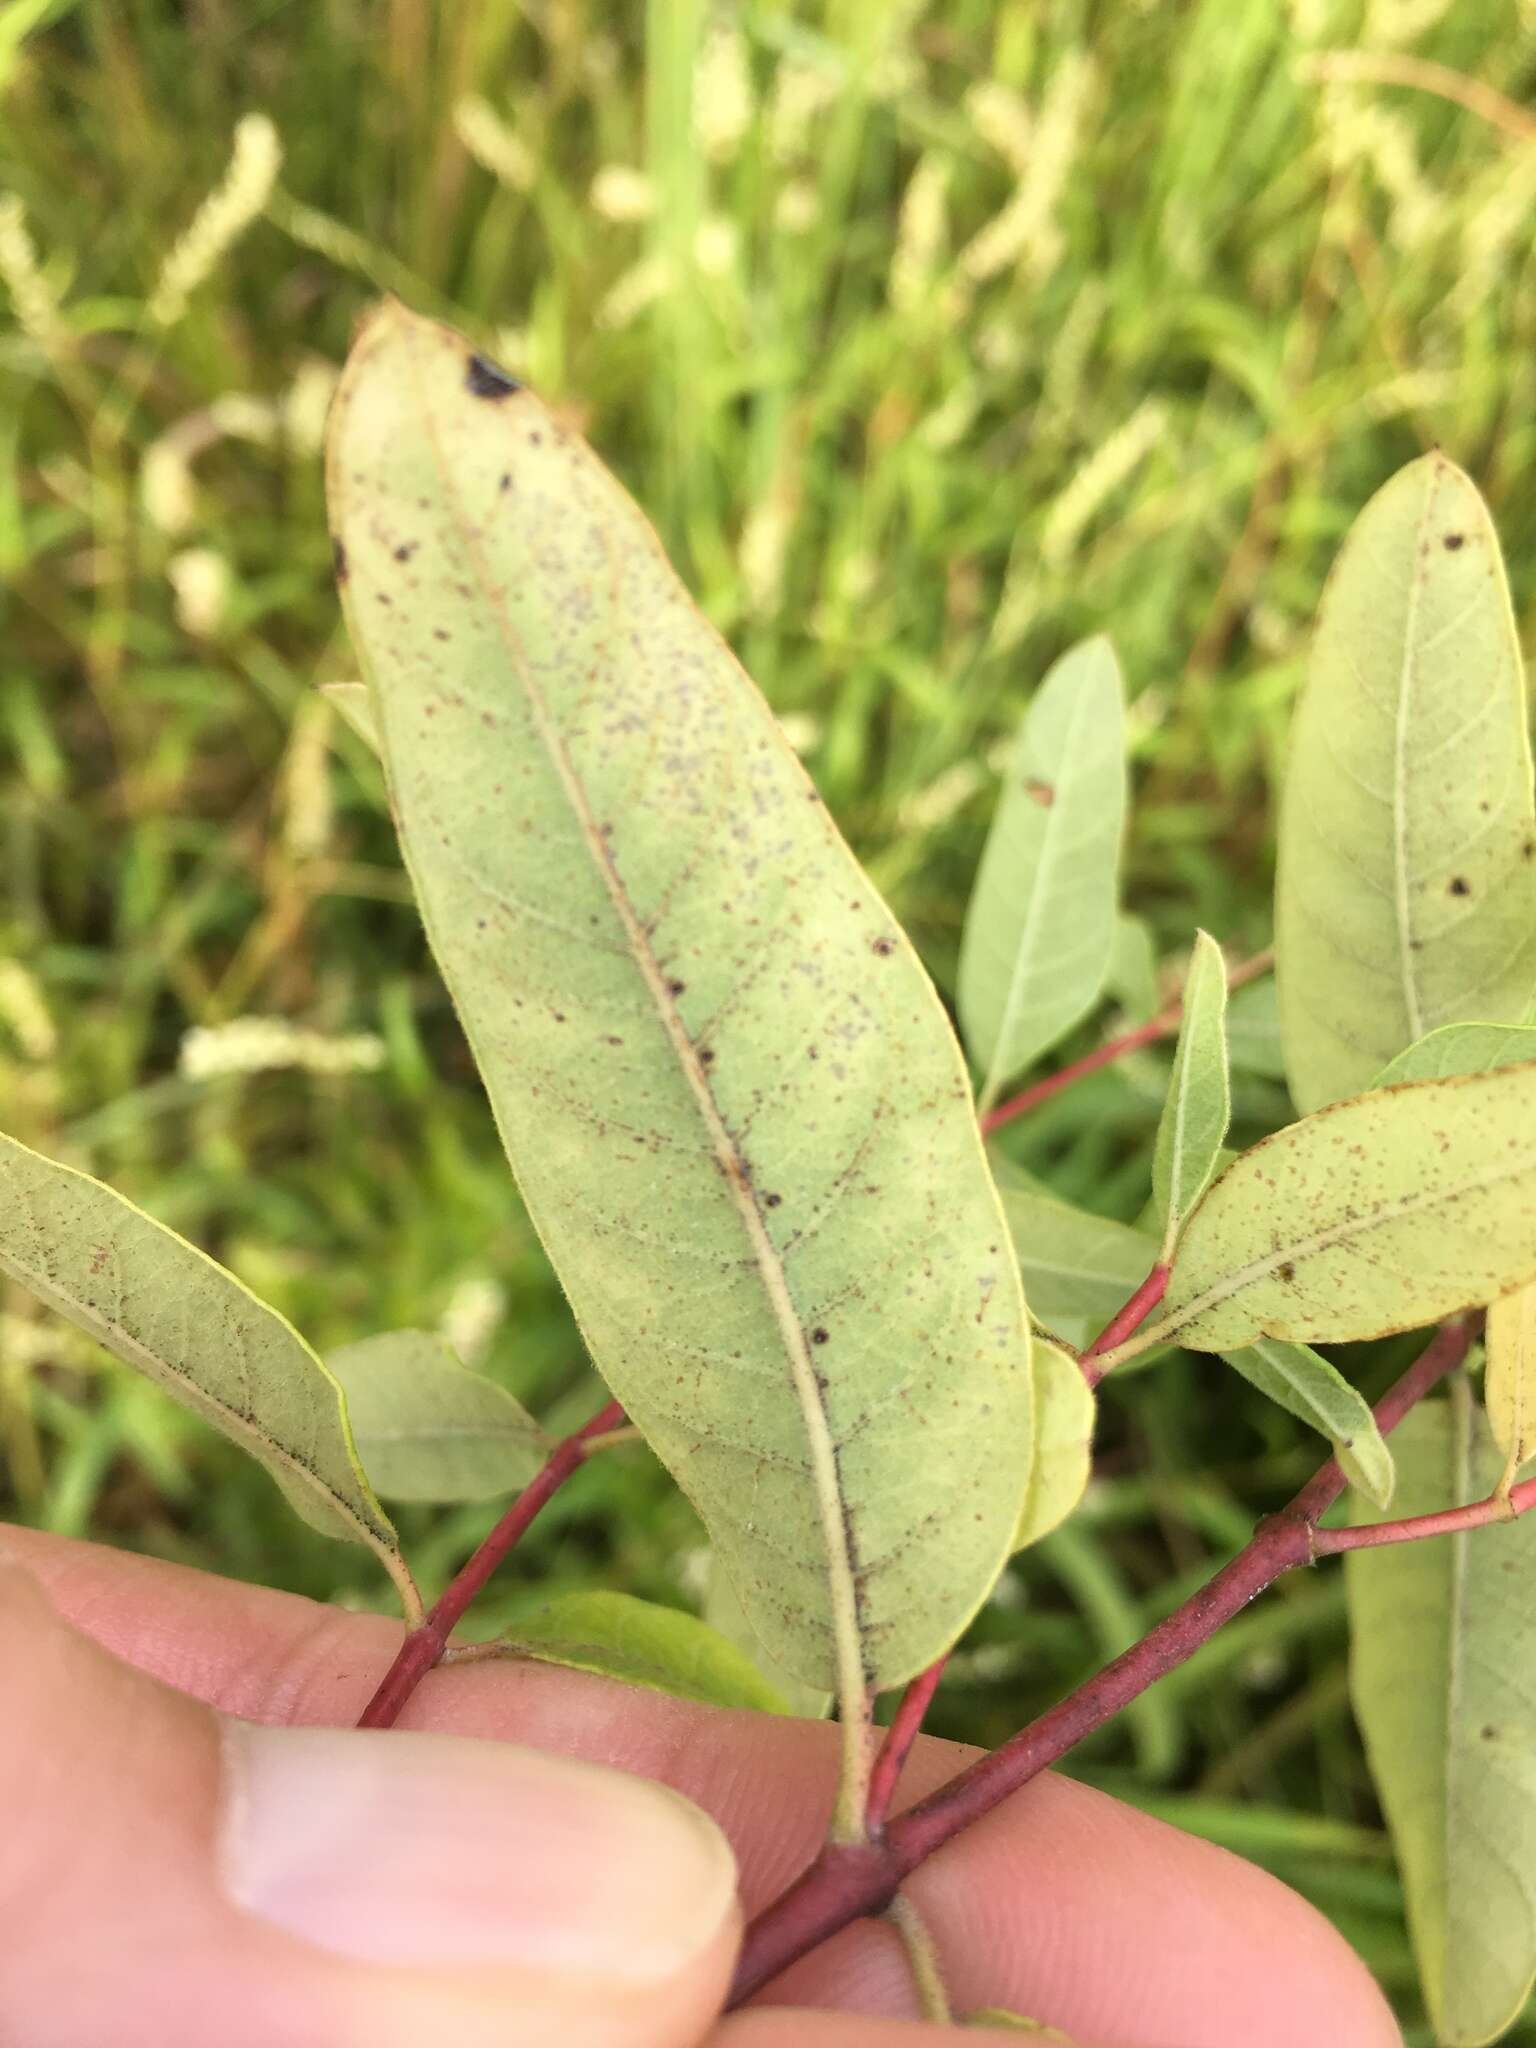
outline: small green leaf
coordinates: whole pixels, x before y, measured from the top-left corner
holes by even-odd
[[[1536,1615],[1529,1593],[1536,1580],[1536,1516],[1470,1532],[1348,1554],[1352,1693],[1372,1770],[1396,1847],[1425,2001],[1441,2048],[1477,2048],[1499,2036],[1521,2010],[1536,1974],[1536,1769],[1532,1761],[1531,1700],[1536,1691]],[[1484,1423],[1465,1402],[1429,1401],[1412,1411],[1393,1434],[1399,1476],[1394,1515],[1412,1516],[1485,1498],[1498,1481],[1501,1459]],[[1379,1520],[1355,1497],[1357,1522]]]
[[[1383,1510],[1391,1503],[1394,1485],[1394,1462],[1368,1403],[1329,1361],[1307,1346],[1262,1336],[1249,1346],[1224,1351],[1223,1357],[1247,1380],[1272,1401],[1328,1438],[1348,1480]]]
[[[1161,1317],[1144,1335],[1226,1352],[1266,1335],[1300,1341],[1355,1341],[1428,1324],[1469,1305],[1486,1303],[1536,1277],[1536,1064],[1479,1075],[1418,1083],[1337,1103],[1269,1137],[1242,1155],[1212,1186],[1184,1231]]]
[[[332,1352],[325,1362],[345,1391],[357,1453],[376,1491],[396,1500],[445,1502],[477,1500],[516,1489],[533,1479],[555,1444],[511,1394],[492,1381],[463,1367],[441,1336],[420,1330],[401,1330],[362,1340]]]
[[[785,1702],[787,1711],[799,1719],[820,1720],[827,1718],[834,1703],[834,1694],[826,1689],[814,1687],[793,1676],[772,1658],[753,1628],[728,1575],[715,1554],[709,1554],[703,1604],[703,1621],[737,1647]]]
[[[1285,1070],[1277,986],[1272,974],[1238,989],[1229,1000],[1226,1022],[1229,1057],[1234,1070],[1268,1079],[1284,1080]]]
[[[1425,1036],[1399,1054],[1372,1080],[1371,1089],[1487,1072],[1536,1060],[1536,1028],[1516,1025],[1492,1025],[1471,1023],[1445,1026]]]
[[[1017,1527],[1031,1409],[1028,1323],[957,1044],[921,962],[841,839],[769,709],[669,567],[653,529],[579,436],[448,329],[385,303],[361,327],[332,406],[327,458],[330,523],[344,550],[343,605],[382,729],[391,803],[427,933],[472,1047],[507,1155],[597,1368],[700,1513],[760,1633],[779,1662],[849,1703],[915,1675],[949,1647],[991,1590]],[[1017,1449],[1018,1465],[976,1456],[990,1432]]]
[[[392,1527],[365,1479],[352,1442],[342,1389],[290,1324],[209,1257],[100,1182],[0,1135],[0,1269],[246,1450],[273,1474],[296,1509],[321,1532],[370,1545],[389,1568],[409,1608],[416,1597]]]
[[[1079,1349],[1098,1333],[1147,1276],[1158,1258],[1158,1242],[1150,1233],[1086,1212],[1039,1191],[1000,1166],[999,1184],[1031,1312],[1041,1327],[1070,1347]]]
[[[382,736],[370,691],[364,682],[332,682],[321,686],[321,693],[340,713],[350,727],[368,746],[374,754],[382,756]]]
[[[1007,773],[966,916],[959,967],[958,1006],[966,1042],[984,1076],[978,1106],[984,1114],[1005,1083],[1045,1052],[1089,1012],[1102,993],[1115,943],[1119,863],[1126,788],[1123,687],[1113,647],[1102,635],[1075,647],[1052,667],[1029,708]]]
[[[1436,452],[1400,470],[1366,506],[1345,542],[1324,593],[1305,687],[1298,704],[1281,810],[1276,904],[1278,985],[1292,1097],[1303,1112],[1361,1091],[1396,1053],[1439,1026],[1462,1021],[1518,1021],[1536,985],[1536,832],[1523,667],[1498,542],[1489,514],[1471,480]]]
[[[965,2016],[961,2024],[966,2028],[987,2029],[1018,2033],[1048,2043],[1061,2044],[1061,2048],[1074,2048],[1071,2038],[1063,2032],[1044,2023],[999,2007],[989,2007],[972,2011]]]
[[[1064,1522],[1078,1504],[1089,1481],[1096,1402],[1077,1359],[1050,1341],[1037,1338],[1033,1348],[1035,1379],[1035,1423],[1029,1480],[1015,1542],[1016,1550],[1034,1543]]]
[[[1153,1167],[1153,1191],[1164,1230],[1160,1262],[1170,1263],[1183,1223],[1212,1180],[1230,1121],[1231,1097],[1225,1032],[1226,968],[1219,948],[1207,932],[1199,931],[1185,984],[1182,1020],[1167,1095],[1156,1138]]]
[[[695,1616],[617,1592],[583,1591],[562,1595],[519,1617],[497,1640],[497,1646],[518,1655],[608,1677],[691,1700],[782,1715],[790,1711],[786,1701],[736,1646]]]
[[[1113,939],[1103,992],[1117,1003],[1131,1024],[1149,1022],[1163,1006],[1158,985],[1154,939],[1148,920],[1138,915],[1122,911],[1116,916]]]
[[[1525,1287],[1489,1305],[1485,1326],[1486,1362],[1484,1393],[1489,1424],[1507,1463],[1500,1487],[1505,1493],[1519,1470],[1536,1452],[1536,1287]]]

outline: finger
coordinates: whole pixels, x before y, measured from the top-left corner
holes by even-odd
[[[417,2048],[426,2040],[483,2048],[515,2039],[534,2048],[683,2048],[702,2039],[719,2009],[739,1934],[733,1860],[716,1827],[671,1791],[588,1764],[453,1736],[251,1726],[226,1720],[125,1665],[62,1622],[27,1572],[0,1559],[0,1927],[0,2040],[40,2048],[194,2048],[213,2040],[234,2048]]]
[[[968,2028],[959,2037],[953,2027],[896,2020],[855,2019],[840,2015],[782,2008],[776,2011],[756,2010],[729,2018],[709,2037],[708,2048],[984,2048],[1009,2042],[1019,2048],[1024,2038],[1017,2029]],[[1110,2048],[1110,2044],[1076,2038],[1066,2048]],[[1036,2037],[1038,2048],[1047,2048],[1051,2036]],[[1057,2041],[1065,2043],[1067,2037],[1057,2034]]]
[[[1071,2033],[1141,2048],[1231,2048],[1293,2048],[1297,2040],[1326,2039],[1333,2048],[1397,2048],[1401,2038],[1379,1991],[1338,1934],[1298,1896],[1256,1867],[1065,1778],[1043,1775],[925,1863],[908,1885],[937,1941],[961,2008],[998,2005],[1038,2015]],[[748,1911],[774,1897],[813,1855],[825,1826],[836,1767],[836,1732],[823,1725],[718,1711],[538,1665],[493,1663],[434,1672],[408,1708],[409,1724],[507,1738],[653,1775],[693,1799],[720,1822],[737,1853]],[[227,1710],[256,1718],[343,1723],[356,1718],[399,1642],[398,1625],[88,1546],[16,1532],[62,1608],[124,1655]],[[764,1995],[777,2002],[907,2016],[915,2012],[907,1968],[890,1930],[861,1922],[797,1965]],[[954,1773],[974,1752],[927,1739],[915,1748],[898,1803],[910,1802]]]

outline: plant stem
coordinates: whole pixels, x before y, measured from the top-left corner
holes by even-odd
[[[749,1927],[732,1991],[732,2005],[739,2004],[799,1957],[856,1919],[886,1910],[906,1876],[931,1854],[1053,1763],[1168,1672],[1184,1663],[1282,1573],[1313,1560],[1319,1518],[1344,1492],[1346,1477],[1331,1458],[1285,1508],[1261,1523],[1250,1543],[1207,1584],[1123,1655],[997,1750],[981,1758],[886,1827],[881,1838],[854,1845],[827,1845],[797,1881]],[[1473,1333],[1471,1320],[1449,1321],[1376,1406],[1375,1418],[1384,1435],[1464,1358]],[[1536,1495],[1536,1480],[1518,1490]]]
[[[985,1112],[979,1120],[983,1134],[988,1135],[1040,1106],[1084,1077],[1107,1066],[1128,1053],[1177,1033],[1182,1019],[1182,1000],[1160,1011],[1156,1017],[1108,1041],[1080,1059],[1034,1083],[1009,1100]],[[1270,970],[1273,965],[1273,951],[1268,949],[1230,971],[1226,981],[1229,995]]]
[[[1081,1356],[1079,1362],[1090,1387],[1096,1387],[1122,1354],[1119,1349],[1136,1332],[1165,1294],[1171,1274],[1171,1265],[1161,1262],[1154,1266],[1146,1279]]]
[[[1313,1539],[1313,1555],[1321,1557],[1461,1532],[1515,1519],[1536,1506],[1536,1478],[1511,1489],[1507,1495],[1498,1493],[1464,1506],[1381,1523],[1316,1530]]]
[[[866,1685],[854,1693],[838,1692],[838,1715],[841,1745],[839,1781],[828,1841],[839,1848],[861,1843],[866,1837],[866,1817],[874,1759],[874,1690]]]
[[[922,2018],[931,2023],[947,2026],[955,2024],[935,1941],[917,1908],[905,1894],[898,1893],[886,1910],[885,1917],[900,1936],[917,1992]]]
[[[557,1446],[540,1472],[516,1500],[418,1626],[411,1629],[359,1721],[359,1727],[380,1728],[392,1726],[422,1678],[441,1660],[453,1627],[544,1506],[598,1446],[595,1441],[624,1426],[625,1414],[619,1402],[611,1401],[584,1426]]]
[[[899,1778],[948,1661],[948,1652],[909,1684],[897,1708],[871,1772],[864,1814],[864,1831],[866,1838],[876,1839],[882,1834]]]

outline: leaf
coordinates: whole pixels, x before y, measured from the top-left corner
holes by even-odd
[[[1251,1345],[1224,1351],[1225,1360],[1265,1396],[1327,1438],[1350,1484],[1359,1487],[1374,1504],[1384,1509],[1391,1503],[1395,1483],[1393,1458],[1367,1402],[1330,1362],[1306,1345],[1262,1337]]]
[[[368,1544],[379,1555],[400,1587],[409,1612],[416,1597],[392,1526],[369,1487],[355,1453],[341,1387],[290,1324],[209,1257],[103,1184],[0,1135],[0,1269],[256,1458],[273,1474],[296,1509],[321,1532]]]
[[[1104,988],[1116,936],[1118,875],[1126,786],[1123,687],[1109,639],[1099,636],[1075,647],[1052,667],[1029,708],[1005,779],[966,916],[958,976],[958,1007],[966,1043],[985,1076],[977,1105],[984,1114],[1006,1082],[1038,1058],[1088,1013]]]
[[[947,1649],[988,1593],[1013,1539],[1027,1461],[1032,1396],[1024,1306],[956,1044],[921,964],[840,839],[766,705],[678,583],[643,517],[576,436],[451,332],[387,303],[363,327],[332,408],[328,484],[350,625],[380,717],[392,803],[429,936],[476,1055],[508,1155],[598,1369],[698,1509],[766,1646],[788,1670],[843,1697],[905,1681]]]
[[[1229,1056],[1232,1069],[1269,1079],[1284,1079],[1286,1072],[1281,1034],[1278,991],[1272,974],[1238,989],[1229,1000],[1226,1021]]]
[[[1054,2027],[1000,2007],[989,2007],[972,2011],[965,2016],[962,2025],[967,2028],[989,2028],[995,2030],[1020,2033],[1047,2043],[1064,2044],[1064,2048],[1074,2048],[1070,2037]]]
[[[1133,1025],[1150,1021],[1163,1006],[1157,980],[1155,945],[1151,927],[1144,917],[1122,911],[1117,914],[1103,991],[1115,1000]]]
[[[1000,1190],[1032,1314],[1041,1326],[1070,1347],[1080,1348],[1094,1337],[1146,1278],[1158,1257],[1158,1242],[1151,1234],[1079,1209],[1021,1183],[1000,1166]]]
[[[709,1554],[703,1606],[703,1622],[736,1646],[751,1662],[768,1684],[782,1697],[786,1710],[797,1718],[825,1720],[834,1704],[833,1694],[826,1689],[809,1686],[786,1671],[766,1652],[717,1556]]]
[[[1198,1349],[1232,1350],[1265,1335],[1300,1341],[1353,1341],[1423,1326],[1468,1305],[1488,1302],[1536,1277],[1536,1064],[1481,1075],[1418,1083],[1337,1103],[1275,1134],[1247,1151],[1215,1182],[1186,1227],[1156,1331],[1159,1341],[1177,1340]]]
[[[1488,1419],[1494,1437],[1507,1462],[1499,1489],[1506,1493],[1517,1472],[1536,1452],[1536,1288],[1527,1286],[1489,1305],[1485,1324],[1486,1358],[1484,1395]]]
[[[401,1330],[365,1339],[333,1351],[325,1362],[345,1391],[354,1440],[364,1470],[378,1493],[397,1500],[444,1502],[477,1500],[522,1487],[537,1474],[555,1443],[507,1390],[461,1364],[443,1338],[429,1331]]]
[[[1220,949],[1206,931],[1199,931],[1185,983],[1182,1020],[1167,1095],[1156,1138],[1153,1167],[1153,1190],[1164,1231],[1160,1260],[1169,1263],[1185,1219],[1211,1183],[1231,1116],[1231,1095],[1225,1034],[1226,970]]]
[[[1536,1060],[1536,1030],[1527,1026],[1464,1024],[1443,1027],[1406,1048],[1373,1079],[1372,1089],[1401,1085],[1416,1081],[1483,1073]]]
[[[1281,810],[1276,905],[1278,986],[1291,1093],[1303,1112],[1360,1091],[1395,1054],[1436,1027],[1459,1021],[1518,1021],[1536,985],[1536,827],[1522,664],[1496,534],[1472,481],[1437,452],[1400,470],[1366,506],[1347,538],[1323,595],[1307,678],[1298,704]]]
[[[366,683],[353,681],[342,681],[320,685],[321,693],[340,713],[346,722],[376,755],[382,755],[382,740],[375,708]]]
[[[712,1705],[786,1715],[789,1704],[736,1646],[695,1616],[621,1593],[606,1591],[579,1591],[560,1596],[518,1617],[498,1638],[496,1647],[541,1661],[596,1674]]]
[[[1037,1337],[1033,1350],[1036,1388],[1036,1414],[1028,1483],[1015,1540],[1016,1550],[1034,1543],[1064,1522],[1081,1499],[1091,1474],[1091,1454],[1096,1402],[1077,1359],[1057,1345]]]
[[[1536,1577],[1536,1516],[1463,1534],[1351,1553],[1345,1560],[1351,1623],[1351,1681],[1356,1710],[1402,1872],[1411,1932],[1425,1997],[1441,2048],[1467,2048],[1494,2040],[1520,2012],[1536,1974],[1536,1746],[1530,1706],[1536,1687],[1536,1621],[1528,1592]],[[1431,1400],[1411,1412],[1393,1433],[1399,1477],[1394,1513],[1406,1517],[1486,1497],[1498,1479],[1500,1459],[1483,1422],[1464,1405]]]

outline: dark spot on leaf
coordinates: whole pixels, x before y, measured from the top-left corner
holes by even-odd
[[[824,1345],[828,1340],[829,1334],[825,1328],[819,1326],[812,1331],[812,1342],[818,1345]]]
[[[434,638],[441,642],[445,642],[449,640],[451,636],[446,629],[436,628],[434,631]]]
[[[1449,893],[1454,896],[1463,897],[1471,894],[1471,886],[1467,879],[1457,875],[1451,879],[1449,886]]]
[[[1278,1269],[1279,1278],[1284,1282],[1289,1283],[1295,1279],[1295,1267],[1292,1262],[1286,1261],[1281,1264]]]
[[[475,396],[493,401],[499,401],[523,389],[520,383],[495,364],[477,353],[472,353],[468,359],[466,378],[467,389]]]
[[[343,584],[348,580],[349,570],[346,550],[340,539],[333,536],[332,541],[334,572],[338,584]]]
[[[1026,779],[1024,786],[1025,791],[1032,799],[1043,807],[1049,807],[1053,805],[1055,797],[1055,787],[1050,782],[1039,779]]]
[[[872,945],[875,953],[883,957],[892,954],[894,950],[894,943],[889,937],[881,936],[873,940]]]
[[[1485,1724],[1480,1731],[1481,1738],[1485,1741],[1493,1741],[1497,1739],[1498,1731],[1496,1726],[1492,1724]]]
[[[555,1021],[563,1023],[567,1021],[565,1013],[556,1011],[552,1013]]]
[[[418,543],[404,543],[394,549],[394,559],[398,562],[408,562],[417,549]]]
[[[1521,855],[1522,859],[1528,861],[1536,856],[1536,839],[1527,838],[1522,844]]]
[[[713,1049],[707,1047],[701,1049],[698,1056],[701,1064],[706,1066],[713,1063],[715,1056]]]
[[[510,491],[512,484],[512,478],[510,473],[503,473],[500,478],[499,487],[502,492]]]
[[[531,432],[528,436],[529,444],[535,446],[541,446],[543,442],[543,434],[536,430]]]
[[[1458,532],[1446,533],[1443,539],[1443,544],[1446,550],[1453,551],[1460,549],[1464,543],[1465,536]]]
[[[621,1036],[611,1035],[607,1035],[606,1042],[612,1046],[620,1046],[624,1043]]]
[[[674,996],[678,996],[685,992],[686,985],[681,979],[671,979],[667,984],[669,992]]]
[[[771,1208],[775,1208],[781,1205],[783,1199],[779,1194],[773,1193],[765,1196],[765,1206]]]

